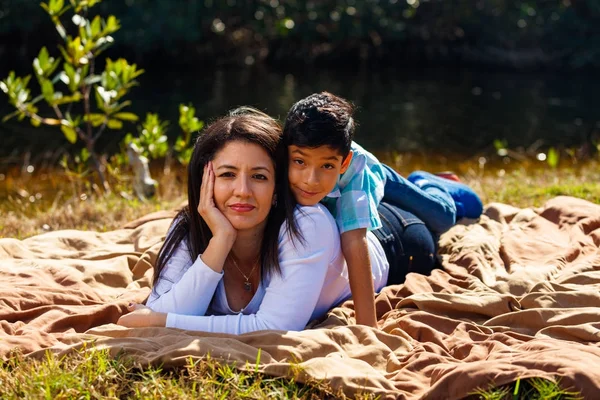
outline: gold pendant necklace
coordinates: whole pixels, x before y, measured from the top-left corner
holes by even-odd
[[[258,256],[254,263],[254,265],[251,271],[248,276],[240,269],[238,265],[233,256],[228,256],[231,260],[233,264],[240,273],[244,278],[245,280],[244,285],[244,289],[247,291],[252,291],[252,284],[249,279],[253,274],[258,264]]]

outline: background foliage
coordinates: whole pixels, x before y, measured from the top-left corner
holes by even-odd
[[[106,2],[98,6],[101,15],[114,14],[127,28],[116,34],[117,52],[125,53],[136,62],[169,54],[178,57],[170,62],[186,64],[197,60],[205,64],[253,64],[260,61],[271,63],[292,63],[298,60],[330,64],[348,60],[387,64],[443,63],[480,64],[497,67],[536,69],[591,68],[600,66],[600,1],[594,0],[325,0],[189,0],[185,1],[157,0],[125,0]],[[44,21],[45,16],[35,0],[0,0],[0,57],[10,56],[10,63],[28,62],[47,34],[54,34]]]

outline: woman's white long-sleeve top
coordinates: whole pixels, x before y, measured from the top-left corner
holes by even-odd
[[[234,312],[228,306],[223,283],[223,273],[217,273],[205,264],[199,256],[196,260],[191,260],[186,239],[182,241],[166,264],[147,302],[147,306],[154,311],[168,313],[166,326],[189,330],[238,334],[266,329],[289,330],[302,330],[311,319],[323,316],[328,310],[350,297],[347,267],[341,251],[340,236],[334,219],[324,206],[319,204],[315,206],[297,208],[294,214],[300,231],[304,238],[304,243],[291,239],[284,226],[279,233],[279,258],[281,274],[274,273],[263,278],[255,294],[247,306],[238,312]],[[382,248],[375,236],[369,233],[367,237],[376,291],[384,286],[387,280],[389,266]]]

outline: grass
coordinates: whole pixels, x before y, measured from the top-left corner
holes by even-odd
[[[154,199],[141,200],[132,194],[128,188],[128,181],[114,183],[113,190],[110,194],[101,193],[96,185],[71,180],[60,170],[42,171],[33,177],[26,174],[4,174],[3,182],[6,189],[4,193],[0,184],[0,236],[21,239],[49,231],[67,229],[93,230],[102,232],[119,228],[128,222],[154,211],[174,209],[183,203],[186,190],[183,176],[185,171],[175,171],[159,176],[159,193]]]
[[[124,358],[110,358],[106,351],[90,351],[83,353],[75,353],[60,359],[50,356],[42,360],[27,359],[17,354],[5,362],[0,361],[0,399],[45,398],[51,399],[92,398],[132,398],[137,399],[160,398],[344,398],[343,394],[334,392],[325,382],[310,381],[306,384],[297,383],[293,378],[271,378],[256,372],[244,372],[210,359],[192,361],[184,368],[170,370],[136,365]],[[51,230],[64,229],[82,229],[104,231],[115,229],[134,219],[153,211],[175,208],[185,200],[185,184],[183,170],[159,175],[160,189],[156,199],[142,201],[125,192],[126,182],[113,185],[113,194],[103,195],[95,187],[71,181],[59,171],[44,171],[34,175],[19,173],[0,174],[0,231],[3,237],[24,238]],[[486,169],[479,163],[468,161],[454,165],[454,169],[462,179],[479,193],[485,203],[501,202],[520,207],[540,206],[547,200],[558,195],[571,195],[600,204],[600,166],[598,162],[567,166],[559,169],[537,168],[528,163]],[[576,399],[577,394],[561,389],[559,383],[539,378],[531,378],[500,387],[482,388],[471,395],[469,399]],[[415,169],[440,170],[417,165],[407,168],[396,165],[397,169],[403,172]],[[366,392],[361,398],[367,399],[376,398]]]
[[[160,367],[143,367],[123,355],[111,356],[108,350],[84,349],[59,357],[48,351],[43,359],[30,359],[15,351],[6,361],[0,360],[0,398],[8,400],[25,399],[90,399],[95,398],[118,399],[154,399],[158,398],[179,399],[219,399],[240,398],[263,399],[347,399],[342,392],[333,390],[325,381],[309,380],[306,384],[298,383],[296,379],[301,370],[300,366],[292,365],[290,369],[292,376],[275,378],[253,371],[254,366],[246,365],[242,372],[233,365],[219,363],[208,356],[203,359],[189,359],[184,367],[173,369],[164,369]],[[560,388],[559,382],[539,378],[531,378],[498,387],[477,390],[467,398],[473,400],[570,400],[583,399],[577,393]],[[378,399],[373,393],[358,393],[354,398],[361,400]]]
[[[17,353],[4,362],[0,361],[0,399],[86,399],[97,398],[120,399],[154,399],[158,398],[179,399],[189,399],[193,398],[208,399],[246,398],[257,399],[319,399],[346,398],[343,394],[334,391],[323,382],[311,381],[307,384],[298,383],[294,378],[274,378],[255,372],[242,372],[231,365],[218,363],[209,357],[199,360],[189,359],[185,367],[174,369],[163,369],[159,367],[142,367],[124,356],[111,357],[108,350],[95,350],[94,348],[71,353],[61,358],[48,352],[44,359],[28,359]],[[360,399],[376,399],[373,395],[366,393],[356,397]]]
[[[134,219],[154,211],[176,208],[185,200],[186,186],[183,170],[158,175],[159,191],[157,198],[142,201],[127,192],[127,182],[116,184],[111,194],[105,196],[95,188],[71,181],[60,171],[46,171],[33,175],[17,173],[0,175],[0,228],[1,236],[21,239],[51,230],[68,229],[78,229],[104,231],[115,229]],[[483,169],[473,162],[455,165],[455,169],[464,182],[473,187],[480,195],[485,204],[492,202],[501,202],[520,207],[540,206],[547,200],[558,195],[569,195],[600,203],[600,162],[594,162],[557,169],[546,168],[524,163],[506,168]],[[400,166],[401,173],[407,168]]]
[[[478,389],[467,399],[474,400],[580,400],[584,399],[576,392],[561,389],[560,384],[561,383],[542,378],[529,378],[531,379],[519,380],[510,384],[498,387],[491,387],[487,389]]]

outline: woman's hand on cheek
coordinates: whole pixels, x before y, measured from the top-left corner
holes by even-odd
[[[116,324],[130,328],[143,327],[165,327],[167,315],[166,313],[160,313],[152,311],[149,307],[139,304],[132,303],[128,307],[129,313],[120,317]]]
[[[200,215],[205,221],[215,238],[223,238],[233,243],[238,233],[225,216],[216,206],[214,199],[214,193],[215,175],[213,169],[212,162],[208,162],[205,167],[200,193],[200,201],[198,207],[198,211]]]

